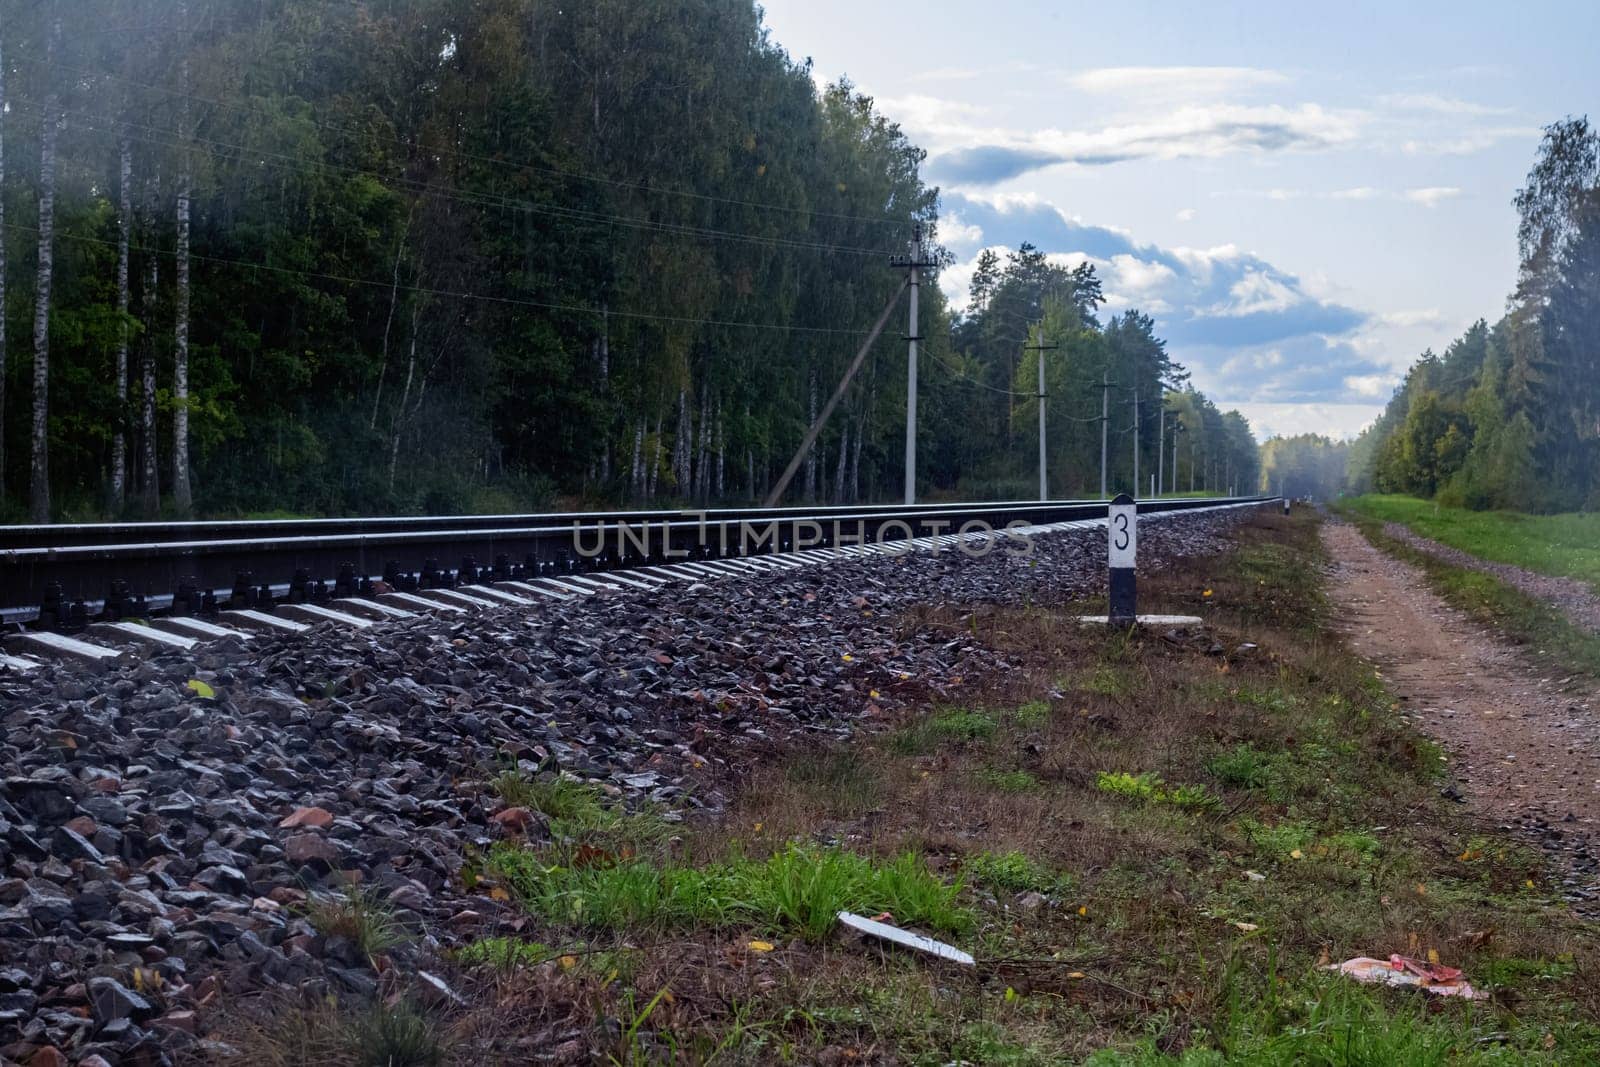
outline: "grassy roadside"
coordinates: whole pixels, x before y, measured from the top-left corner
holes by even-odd
[[[681,822],[613,809],[604,798],[550,782],[501,777],[496,790],[547,815],[550,834],[495,846],[464,872],[477,891],[520,902],[525,924],[460,952],[453,980],[472,1006],[432,1017],[432,1058],[388,1062],[497,1062],[532,1048],[558,1062],[913,1064],[1383,1064],[1577,1063],[1600,1059],[1600,991],[1593,990],[1600,936],[1554,903],[1539,856],[1470,824],[1437,795],[1438,753],[1400,720],[1374,673],[1327,636],[1316,518],[1259,516],[1225,557],[1188,561],[1143,582],[1149,607],[1205,614],[1209,626],[1194,639],[1083,630],[1067,612],[1031,608],[923,612],[905,625],[975,632],[1025,666],[968,682],[960,706],[917,709],[890,729],[842,747],[778,751],[751,771],[723,819]],[[1322,969],[1330,961],[1395,953],[1440,957],[1493,996],[1476,1004],[1364,987]],[[879,914],[974,953],[971,969],[842,937],[829,917],[839,908]]]
[[[1342,502],[1340,507],[1367,520],[1402,523],[1418,534],[1487,560],[1512,564],[1543,574],[1580,579],[1600,591],[1600,514],[1531,515],[1512,512],[1480,512],[1448,507],[1409,496],[1369,494]]]
[[[1422,570],[1433,588],[1446,600],[1481,623],[1493,627],[1550,669],[1600,678],[1600,636],[1572,623],[1561,610],[1521,591],[1490,574],[1449,563],[1384,533],[1385,522],[1409,521],[1390,517],[1386,509],[1374,509],[1366,497],[1336,505],[1335,512],[1353,522],[1375,547]],[[1425,527],[1411,526],[1419,535],[1436,536]],[[1431,509],[1432,505],[1412,500]]]

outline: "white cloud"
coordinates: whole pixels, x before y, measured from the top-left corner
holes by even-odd
[[[1214,66],[1171,66],[1167,67],[1130,66],[1095,69],[1067,76],[1067,83],[1083,91],[1095,93],[1163,93],[1180,92],[1191,98],[1200,95],[1217,95],[1255,86],[1279,84],[1289,80],[1280,72],[1258,68]]]
[[[1206,309],[1205,314],[1215,316],[1239,316],[1263,312],[1285,311],[1299,303],[1304,297],[1280,281],[1257,269],[1246,273],[1229,287],[1230,301]]]
[[[1486,105],[1433,93],[1384,94],[1378,98],[1380,103],[1392,109],[1425,112],[1434,114],[1472,116],[1484,116],[1510,114],[1513,108]]]
[[[956,214],[947,214],[938,221],[938,234],[940,242],[948,247],[961,247],[978,244],[983,238],[983,232],[980,226],[965,224]]]
[[[1439,309],[1424,309],[1395,311],[1382,314],[1379,319],[1383,325],[1400,328],[1423,326],[1440,326],[1443,320]]]
[[[1431,208],[1435,207],[1445,200],[1457,197],[1463,192],[1459,187],[1424,187],[1405,190],[1403,195],[1406,200]]]
[[[1354,437],[1382,413],[1382,404],[1342,403],[1297,403],[1245,402],[1226,406],[1236,407],[1250,422],[1258,441],[1273,436],[1292,436],[1304,433],[1317,433],[1337,439]]]
[[[1381,398],[1397,384],[1397,379],[1393,376],[1378,374],[1348,376],[1343,379],[1345,387],[1356,395],[1364,397]]]
[[[1131,292],[1137,300],[1138,295],[1160,288],[1174,279],[1176,275],[1172,268],[1160,262],[1141,260],[1130,254],[1120,254],[1112,257],[1107,272],[1107,284],[1121,291]]]
[[[1376,198],[1383,195],[1379,190],[1369,186],[1362,186],[1335,191],[1329,194],[1331,199],[1340,200],[1367,200]]]
[[[1196,210],[1193,208],[1185,208],[1178,211],[1174,217],[1179,221],[1185,222],[1192,221],[1196,216]]]

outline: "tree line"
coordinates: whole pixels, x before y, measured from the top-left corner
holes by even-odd
[[[1170,456],[1175,411],[1182,416],[1179,489],[1254,485],[1257,459],[1247,424],[1190,389],[1147,316],[1133,310],[1099,322],[1100,286],[1090,266],[1066,271],[1031,249],[985,261],[968,312],[956,315],[939,292],[938,192],[919,176],[925,154],[846,80],[818,89],[809,68],[773,42],[751,0],[348,0],[42,0],[0,0],[0,515],[37,521],[153,515],[509,510],[556,503],[757,500],[771,486],[903,276],[891,263],[919,229],[936,264],[922,288],[922,493],[1032,495],[1035,344],[1046,343],[1053,493],[1097,490],[1102,400],[1113,485],[1133,489]],[[889,329],[815,446],[790,497],[847,502],[898,496],[907,374],[902,340]]]
[[[1520,270],[1506,313],[1492,324],[1480,319],[1439,354],[1427,350],[1412,367],[1380,418],[1350,446],[1351,481],[1355,489],[1410,493],[1476,509],[1502,508],[1533,511],[1590,510],[1600,506],[1600,135],[1584,117],[1568,118],[1547,127],[1525,185],[1516,193]]]

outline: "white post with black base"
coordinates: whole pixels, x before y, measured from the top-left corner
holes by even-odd
[[[1136,618],[1137,504],[1127,493],[1121,493],[1110,503],[1108,516],[1109,614],[1109,623],[1114,626],[1134,625]]]
[[[1136,577],[1138,522],[1137,502],[1129,495],[1123,492],[1110,502],[1107,521],[1108,547],[1108,615],[1079,617],[1082,623],[1126,628],[1138,625],[1183,626],[1200,625],[1203,620],[1197,616],[1169,615],[1141,615],[1137,613],[1137,588]]]

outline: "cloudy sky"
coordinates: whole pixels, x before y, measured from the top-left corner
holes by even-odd
[[[1517,267],[1511,198],[1529,167],[1544,124],[1570,113],[1600,117],[1600,1],[1335,3],[1126,1],[1110,6],[1019,0],[926,0],[912,7],[875,0],[764,0],[772,36],[798,58],[811,57],[820,80],[847,76],[931,154],[924,174],[943,189],[942,240],[961,261],[942,281],[960,304],[978,251],[1029,241],[1065,262],[1094,261],[1114,311],[1136,306],[1151,314],[1200,389],[1249,416],[1259,435],[1313,431],[1354,434],[1378,413],[1404,369],[1425,347],[1441,348],[1476,318],[1500,314]]]

